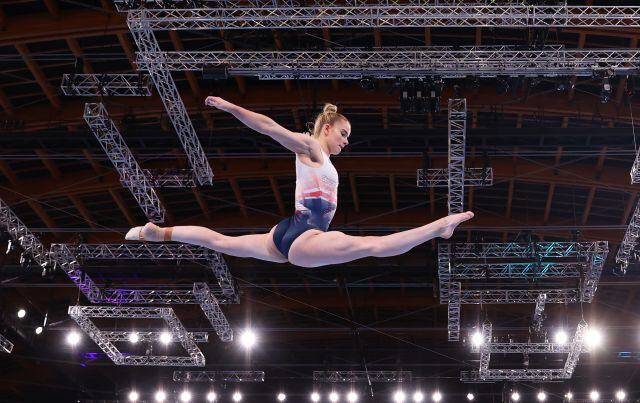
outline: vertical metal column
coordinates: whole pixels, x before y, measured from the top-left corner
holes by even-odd
[[[448,180],[449,191],[448,200],[448,208],[449,214],[459,213],[463,212],[464,200],[464,181],[465,159],[466,111],[466,99],[449,99],[448,106],[448,114],[449,118],[448,131],[449,135],[448,172],[449,175]]]

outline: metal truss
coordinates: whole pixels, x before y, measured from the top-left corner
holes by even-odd
[[[478,280],[487,279],[501,279],[554,277],[565,278],[579,278],[585,272],[585,263],[542,262],[517,262],[513,263],[464,263],[456,266],[454,270],[449,275],[452,280],[474,279]]]
[[[143,169],[144,174],[149,180],[154,188],[180,188],[195,187],[196,183],[191,170],[153,170]]]
[[[421,188],[430,187],[448,187],[449,171],[446,167],[442,169],[429,169],[425,172],[422,168],[417,170],[417,186]],[[492,168],[465,168],[464,173],[464,186],[493,186],[493,172]]]
[[[546,302],[547,295],[543,293],[538,296],[534,312],[532,324],[533,328],[536,333],[540,333],[542,330],[544,318],[544,310]]]
[[[264,382],[265,375],[264,371],[173,371],[173,381],[178,382],[231,382],[235,383],[260,382]]]
[[[52,244],[52,251],[63,245],[71,249],[78,258],[87,259],[146,259],[157,260],[161,259],[176,260],[188,259],[195,260],[206,260],[217,280],[220,290],[215,292],[219,303],[228,304],[239,303],[239,294],[234,280],[224,259],[220,253],[205,248],[182,244],[138,243],[129,243],[125,244],[82,244],[78,245],[59,244]]]
[[[629,263],[631,259],[631,255],[637,245],[638,239],[640,236],[640,198],[636,203],[635,209],[628,225],[623,238],[616,255],[616,261],[620,266],[622,273],[626,273]]]
[[[449,214],[462,213],[464,208],[464,185],[465,163],[465,152],[466,120],[467,116],[466,109],[466,99],[449,99],[448,104],[448,186],[449,190],[448,197],[448,210]]]
[[[608,251],[608,243],[605,241],[598,241],[594,242],[541,242],[519,243],[460,243],[452,244],[451,251],[456,259],[511,258],[557,258],[578,257],[587,254],[602,254],[606,255]]]
[[[230,76],[254,76],[264,80],[275,79],[342,79],[415,77],[436,76],[443,78],[457,78],[469,76],[480,76],[484,77],[505,76],[549,77],[574,75],[591,77],[595,71],[603,70],[620,75],[636,73],[640,67],[640,49],[566,49],[561,45],[546,46],[540,50],[509,46],[437,47],[379,48],[374,50],[362,49],[340,49],[309,51],[257,51],[163,52],[157,47],[153,48],[144,44],[140,31],[135,31],[134,36],[137,40],[141,51],[137,53],[137,62],[140,68],[148,70],[157,87],[165,84],[166,80],[159,81],[160,72],[170,78],[169,71],[198,71],[208,67],[224,67]],[[160,86],[159,91],[167,104],[174,96]],[[167,105],[177,111],[177,106]],[[170,117],[178,113],[172,110]]]
[[[459,341],[460,327],[460,310],[461,286],[460,282],[452,282],[450,286],[449,292],[448,309],[448,341]]]
[[[377,2],[352,0],[341,6],[330,1],[315,1],[300,4],[296,1],[274,2],[270,0],[256,1],[206,1],[208,7],[193,9],[161,9],[151,0],[141,1],[136,8],[152,8],[144,10],[132,10],[124,0],[114,0],[119,11],[128,11],[136,17],[148,21],[150,28],[156,30],[180,29],[184,30],[207,29],[304,29],[327,28],[414,27],[434,26],[439,27],[635,27],[640,23],[640,7],[611,5],[605,6],[569,6],[565,4],[540,6],[511,4],[491,5],[479,1],[475,4],[456,4],[444,5],[433,0],[421,1],[414,0],[402,1],[389,0]]]
[[[640,151],[639,151],[634,161],[630,174],[631,178],[631,182],[632,184],[636,184],[640,183]]]
[[[47,250],[37,237],[33,234],[11,209],[7,203],[0,199],[0,228],[7,233],[13,242],[18,242],[22,248],[35,262],[41,266],[46,265],[48,261]]]
[[[474,305],[483,304],[524,304],[535,303],[541,293],[547,294],[547,303],[576,303],[580,302],[580,291],[577,289],[548,289],[540,290],[518,289],[501,289],[499,290],[462,290],[460,294],[460,304],[470,304]]]
[[[582,321],[578,325],[573,340],[569,343],[560,345],[556,343],[516,343],[510,342],[504,343],[492,342],[492,326],[490,322],[484,322],[482,326],[483,343],[479,346],[472,345],[472,352],[480,354],[480,362],[478,371],[461,371],[461,381],[468,382],[523,381],[527,380],[546,381],[553,381],[565,379],[570,379],[574,371],[581,353],[589,351],[584,344],[584,338],[587,328],[586,322]],[[490,358],[492,353],[505,354],[547,354],[551,353],[568,354],[563,369],[489,369]]]
[[[138,74],[64,74],[61,85],[61,89],[64,95],[69,96],[151,96],[151,83],[148,75]]]
[[[106,109],[102,103],[86,103],[84,113],[84,118],[87,123],[118,172],[122,183],[128,188],[147,218],[152,222],[159,223],[164,222],[165,210],[152,186],[151,181],[147,178],[124,141],[118,129],[107,113]]]
[[[184,149],[195,179],[201,185],[212,185],[213,177],[213,171],[204,152],[172,76],[169,67],[163,63],[146,66],[137,65],[148,71],[157,90]],[[130,14],[127,19],[130,30],[139,50],[143,53],[156,53],[160,52],[159,44],[147,21]]]
[[[187,332],[171,308],[135,307],[89,306],[69,306],[68,313],[91,338],[109,357],[117,365],[162,366],[205,366],[204,356],[193,340],[192,335]],[[160,319],[165,321],[174,340],[180,343],[189,356],[124,355],[117,349],[111,340],[107,339],[101,330],[93,323],[92,318],[109,318]]]
[[[221,309],[217,300],[210,291],[206,283],[194,283],[194,293],[205,315],[209,320],[220,340],[224,342],[229,342],[233,341],[233,332],[224,314]]]
[[[357,382],[382,383],[391,382],[406,383],[412,381],[412,371],[313,371],[313,382],[334,383],[348,383]]]
[[[102,330],[102,335],[104,339],[113,342],[129,342],[131,334],[136,334],[139,342],[150,342],[157,341],[162,333],[161,331],[110,331]],[[208,342],[208,332],[186,332],[192,338],[195,343],[204,343]]]
[[[0,351],[2,351],[9,354],[12,352],[14,345],[12,342],[7,339],[4,335],[0,334]]]

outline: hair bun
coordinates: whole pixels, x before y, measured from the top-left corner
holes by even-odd
[[[337,113],[337,108],[335,105],[328,103],[324,105],[323,112],[324,113]]]

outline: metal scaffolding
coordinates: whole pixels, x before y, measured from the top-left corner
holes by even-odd
[[[86,103],[84,113],[84,118],[87,123],[118,172],[122,183],[128,188],[147,218],[152,222],[159,223],[164,222],[165,211],[149,179],[145,175],[127,146],[118,129],[107,113],[106,109],[102,103]]]
[[[616,261],[620,266],[622,273],[626,273],[628,267],[632,256],[631,256],[637,245],[638,239],[640,236],[640,198],[636,203],[634,211],[626,230],[622,241],[616,255]]]
[[[69,96],[151,96],[151,83],[148,75],[144,74],[64,74],[61,85],[61,89],[64,95]]]
[[[137,55],[137,62],[140,68],[148,70],[155,82],[156,71],[161,71],[170,78],[169,71],[199,71],[205,68],[225,68],[230,76],[253,76],[263,79],[343,79],[416,77],[435,76],[443,78],[457,78],[469,76],[493,77],[498,76],[554,77],[559,76],[592,76],[595,71],[606,71],[620,75],[636,74],[640,66],[640,49],[567,49],[561,45],[550,45],[540,49],[531,49],[514,46],[431,47],[379,48],[372,50],[359,48],[310,51],[202,51],[163,52],[157,47],[153,49],[139,45],[141,50]],[[164,100],[166,91],[159,90]]]
[[[536,333],[540,333],[542,330],[544,318],[544,312],[547,296],[547,295],[543,293],[538,296],[534,312],[532,324],[533,328]]]
[[[138,331],[134,330],[130,331],[106,330],[102,330],[101,332],[104,339],[113,342],[130,342],[131,336],[135,334],[139,342],[151,342],[159,340],[159,339],[163,331]],[[204,343],[208,342],[208,332],[186,332],[192,338],[195,343]]]
[[[565,379],[570,379],[576,367],[581,353],[589,351],[584,342],[584,336],[588,327],[585,321],[581,321],[578,325],[572,341],[566,344],[550,343],[529,343],[499,342],[492,341],[492,326],[490,322],[484,322],[482,326],[482,345],[472,345],[472,353],[480,353],[480,362],[478,371],[461,371],[461,381],[473,383],[504,381],[523,381],[527,380],[546,381],[555,381]],[[503,354],[568,354],[563,369],[489,369],[491,355],[496,353]]]
[[[162,100],[168,115],[174,127],[182,145],[196,181],[201,185],[212,185],[213,177],[213,172],[193,126],[170,71],[167,65],[163,64],[148,65],[138,67],[147,70]],[[143,53],[160,53],[160,46],[147,20],[129,14],[127,21],[130,30],[139,50]]]
[[[630,173],[631,181],[632,184],[636,184],[640,183],[640,150],[636,155],[636,157]]]
[[[12,352],[14,345],[12,342],[7,339],[4,335],[0,334],[0,351],[10,354]]]
[[[462,213],[464,210],[464,185],[465,163],[465,152],[466,120],[467,116],[466,109],[466,99],[449,99],[448,104],[448,186],[449,190],[448,197],[448,210],[449,214]]]
[[[264,382],[265,375],[264,371],[173,371],[173,381],[178,382],[227,382],[236,383],[259,382]]]
[[[148,178],[154,188],[179,188],[196,187],[196,183],[191,170],[153,170],[143,169],[143,172],[146,178]],[[122,182],[126,185],[129,185],[124,181]]]
[[[564,4],[539,6],[511,4],[496,5],[478,4],[458,4],[444,5],[435,1],[414,0],[400,1],[391,0],[376,2],[352,0],[342,6],[328,1],[314,1],[310,3],[261,1],[204,1],[208,6],[196,9],[159,9],[157,3],[150,0],[139,2],[137,7],[127,7],[124,0],[114,0],[119,11],[128,11],[137,18],[147,20],[152,30],[239,29],[309,29],[320,28],[423,27],[427,26],[444,27],[637,27],[640,22],[640,7],[614,5],[600,6],[571,6]],[[149,9],[132,9],[145,7]]]
[[[116,259],[157,260],[161,259],[174,260],[188,259],[193,260],[205,260],[208,266],[216,277],[220,289],[215,291],[218,302],[224,304],[232,304],[239,303],[239,295],[236,284],[223,257],[220,253],[201,247],[183,244],[139,243],[129,243],[125,244],[82,244],[78,245],[58,244],[52,244],[52,250],[55,250],[61,246],[65,246],[71,249],[76,257],[83,259]]]
[[[446,167],[439,169],[427,169],[425,174],[425,169],[417,169],[417,185],[419,188],[432,187],[448,187],[449,171]],[[493,172],[492,168],[464,168],[464,186],[493,186]]]
[[[412,380],[412,371],[313,371],[313,382],[332,383],[351,383],[355,382],[384,383],[394,382],[401,383],[410,383]]]
[[[7,203],[0,199],[0,228],[7,233],[10,239],[14,242],[18,242],[27,255],[31,257],[38,265],[45,266],[48,262],[48,253],[45,247],[40,241],[26,226],[11,209]]]
[[[205,357],[195,343],[191,334],[186,331],[174,312],[172,308],[132,307],[97,306],[70,306],[68,310],[69,314],[78,324],[107,355],[116,365],[161,366],[205,366]],[[92,318],[109,318],[160,319],[165,322],[172,336],[172,340],[180,343],[189,356],[145,355],[124,355],[118,349],[93,322]]]
[[[210,291],[206,283],[194,283],[194,294],[199,303],[205,315],[209,320],[220,340],[224,342],[229,342],[233,341],[233,332],[224,314],[221,309],[217,300]]]

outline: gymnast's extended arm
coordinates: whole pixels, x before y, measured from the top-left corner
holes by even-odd
[[[302,154],[311,155],[313,147],[318,147],[317,142],[309,136],[293,132],[281,126],[267,116],[253,112],[239,106],[233,104],[221,98],[210,96],[205,99],[205,104],[230,113],[248,127],[262,134],[269,136],[286,148],[297,154]]]

